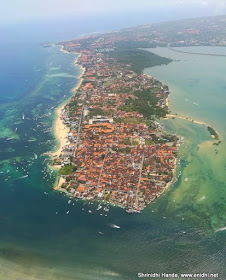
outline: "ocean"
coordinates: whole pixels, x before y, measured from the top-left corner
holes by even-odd
[[[47,41],[46,30],[44,35],[40,32],[38,36],[30,36],[28,31],[20,33],[13,29],[13,33],[7,32],[0,44],[0,57],[3,62],[0,67],[0,228],[0,279],[9,280],[13,279],[24,280],[61,280],[65,279],[86,280],[137,279],[138,272],[149,273],[193,273],[198,272],[219,273],[219,279],[226,279],[225,231],[216,231],[226,226],[225,181],[225,80],[225,60],[214,57],[204,57],[174,53],[164,48],[153,50],[159,54],[181,60],[165,66],[152,68],[144,71],[170,86],[170,111],[207,122],[219,132],[222,143],[218,146],[214,146],[208,131],[202,126],[178,119],[161,121],[167,130],[184,137],[184,143],[180,149],[180,165],[177,182],[160,198],[145,209],[142,214],[128,214],[121,209],[112,207],[107,215],[103,210],[97,211],[97,205],[77,200],[68,205],[68,198],[61,193],[51,190],[57,175],[48,168],[49,158],[42,154],[57,147],[57,143],[52,129],[55,116],[55,109],[72,95],[70,91],[78,81],[81,70],[73,64],[77,55],[61,53],[58,46],[43,48],[40,43]],[[60,34],[55,34],[49,41],[68,39],[69,36],[82,34],[82,29],[67,34],[66,38],[62,38]],[[112,228],[110,224],[120,225],[120,229]],[[219,49],[213,48],[211,52]]]

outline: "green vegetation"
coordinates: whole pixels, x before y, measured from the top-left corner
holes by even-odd
[[[131,66],[132,70],[138,74],[141,74],[145,68],[151,67],[159,65],[166,64],[170,63],[173,60],[163,57],[161,57],[153,53],[143,50],[137,49],[133,49],[127,48],[129,49],[119,49],[114,52],[110,53],[110,56],[116,58],[120,63],[127,64],[131,64]]]
[[[128,138],[124,138],[122,142],[124,145],[139,145],[139,141],[135,139]]]
[[[163,139],[169,142],[175,142],[179,140],[179,138],[175,135],[166,134],[162,137],[165,138]]]
[[[145,145],[149,145],[153,144],[153,141],[150,139],[145,139]]]
[[[110,197],[111,197],[111,193],[109,193],[105,196],[105,200],[108,201],[109,201]]]
[[[148,121],[143,118],[115,118],[114,121],[116,123],[134,123],[132,124],[146,123],[146,124],[150,122]]]
[[[148,90],[143,90],[145,91],[138,91],[133,94],[139,97],[135,100],[127,101],[127,103],[123,106],[120,109],[124,111],[131,112],[136,111],[143,115],[144,117],[148,119],[152,119],[153,115],[159,118],[161,117],[165,117],[167,113],[167,110],[162,108],[158,106],[158,98]]]
[[[74,166],[70,165],[66,165],[62,167],[59,171],[59,175],[68,175],[73,174],[74,170],[75,172],[77,168]]]
[[[101,108],[96,108],[92,109],[89,113],[89,117],[92,118],[94,116],[101,115],[101,116],[106,114],[104,112]]]
[[[123,153],[128,154],[131,152],[131,148],[128,146],[126,147],[121,149],[117,147],[112,147],[113,152],[114,151]]]
[[[72,107],[77,107],[77,101],[76,100],[72,100],[67,104],[67,108],[68,106],[70,110],[71,108]]]
[[[219,140],[219,136],[218,135],[214,129],[212,127],[208,126],[207,128],[211,135],[213,135],[213,136],[215,140]]]
[[[213,145],[219,146],[217,145],[221,144],[221,141],[218,141],[216,144],[214,141]]]
[[[156,43],[152,43],[145,41],[147,42],[143,41],[119,41],[115,43],[116,46],[121,49],[128,49],[126,50],[130,49],[145,48],[155,48],[157,46]]]

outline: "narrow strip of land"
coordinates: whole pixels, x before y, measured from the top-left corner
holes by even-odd
[[[184,51],[172,48],[169,43],[167,46],[167,48],[175,52],[189,54],[195,55],[210,56],[222,57],[226,57],[226,55],[222,54],[206,53],[199,53],[201,52],[196,53],[187,51]]]
[[[210,132],[210,134],[212,130],[213,132],[214,133],[210,135],[212,135],[214,139],[219,140],[219,134],[216,130],[211,127],[206,123],[201,121],[194,120],[190,118],[181,116],[180,115],[172,114],[168,114],[167,113],[166,118],[171,118],[169,117],[176,118],[186,120],[197,124],[204,125]]]

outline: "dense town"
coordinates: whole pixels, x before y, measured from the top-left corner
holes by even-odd
[[[61,187],[72,197],[81,199],[105,201],[124,208],[129,212],[140,212],[151,202],[161,195],[172,182],[177,160],[178,137],[165,133],[156,118],[165,116],[168,111],[168,87],[164,85],[152,77],[142,74],[138,74],[131,70],[131,64],[120,63],[117,59],[102,52],[99,48],[103,49],[102,44],[97,42],[92,38],[88,48],[82,49],[80,43],[68,42],[64,43],[64,50],[68,51],[73,46],[80,54],[77,63],[81,65],[84,70],[81,84],[75,94],[61,112],[61,118],[65,125],[69,127],[68,140],[59,157],[54,159],[54,163],[61,166],[59,174],[65,181]]]

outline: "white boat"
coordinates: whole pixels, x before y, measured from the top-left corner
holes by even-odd
[[[120,227],[120,226],[113,224],[109,224],[110,227],[119,229]]]
[[[101,232],[97,232],[102,235],[105,233]]]
[[[105,207],[102,209],[106,212],[110,211],[109,210],[109,208]]]
[[[71,202],[71,200],[68,200],[68,204],[72,203]]]
[[[67,211],[66,214],[69,214],[70,211]]]
[[[90,210],[87,212],[92,213],[92,211]]]
[[[24,121],[25,117],[24,112],[22,115],[22,118]]]
[[[100,205],[98,205],[97,210],[98,211],[103,207]]]

